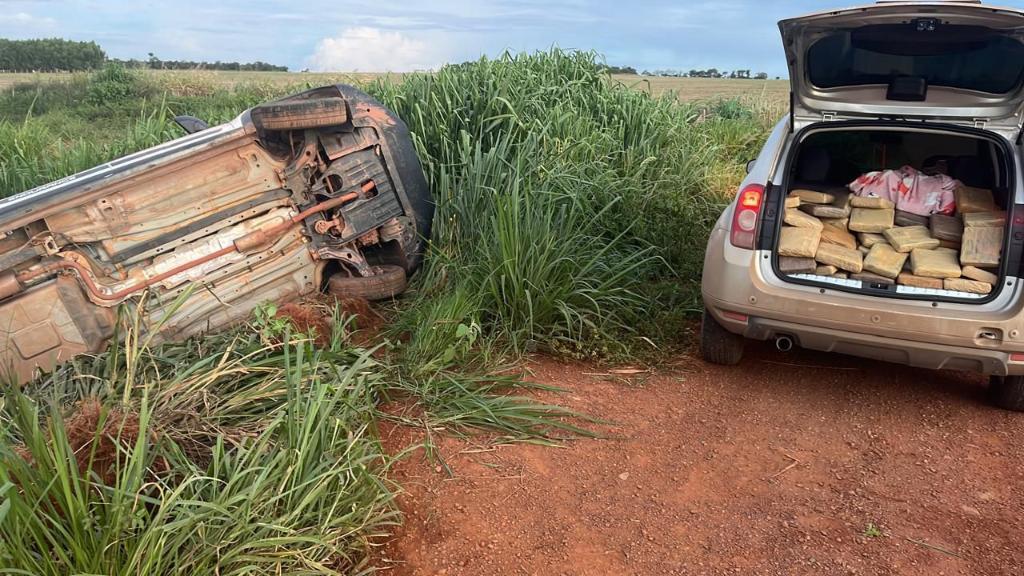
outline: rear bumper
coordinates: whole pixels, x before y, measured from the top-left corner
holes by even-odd
[[[792,284],[762,274],[758,259],[764,254],[735,248],[728,243],[727,232],[719,227],[712,233],[706,254],[702,291],[706,308],[728,330],[752,339],[767,340],[779,335],[789,335],[800,347],[829,352],[836,352],[927,368],[968,370],[997,375],[1024,375],[1024,363],[1010,362],[1011,353],[1024,353],[1024,324],[1020,310],[1020,287],[1014,285],[1000,295],[1001,302],[978,305],[899,301]],[[746,320],[737,319],[737,315],[746,316]]]
[[[730,330],[755,340],[766,340],[785,335],[791,337],[796,345],[806,349],[844,354],[931,369],[965,370],[1004,376],[1024,374],[1024,363],[1011,362],[1009,352],[933,344],[850,332],[769,319],[752,317],[745,324],[716,314],[714,306],[709,304],[709,308],[719,321]]]

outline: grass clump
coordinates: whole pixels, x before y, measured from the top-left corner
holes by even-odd
[[[0,437],[0,571],[45,574],[361,573],[366,570],[366,553],[372,540],[397,521],[390,488],[381,478],[389,462],[375,434],[375,409],[384,374],[368,351],[335,344],[317,349],[309,339],[286,335],[281,343],[267,343],[255,332],[239,331],[151,350],[128,330],[121,343],[97,359],[83,358],[29,387],[27,395],[16,388],[5,389]]]
[[[409,124],[437,203],[432,253],[420,283],[422,294],[407,312],[415,318],[436,318],[456,306],[452,296],[436,298],[432,294],[458,294],[458,316],[452,323],[482,325],[483,338],[514,356],[535,348],[582,356],[630,354],[649,336],[665,341],[674,335],[659,332],[663,317],[679,313],[653,305],[681,284],[687,308],[696,308],[697,288],[706,235],[728,197],[719,181],[727,173],[733,186],[764,132],[753,113],[737,102],[720,103],[707,107],[679,103],[671,94],[661,99],[611,82],[593,53],[553,51],[527,55],[511,55],[445,67],[436,74],[406,75],[399,84],[381,79],[370,89]],[[451,339],[440,338],[436,324],[400,324],[400,331],[410,334],[409,358],[426,365],[451,355]]]

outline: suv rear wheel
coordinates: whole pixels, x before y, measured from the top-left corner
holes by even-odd
[[[998,407],[1011,411],[1024,412],[1024,376],[992,376],[990,379],[990,385],[989,389],[991,401]]]
[[[372,301],[385,300],[394,298],[403,292],[407,285],[407,277],[404,267],[386,264],[374,267],[374,275],[365,277],[352,276],[345,272],[337,272],[328,279],[328,292],[335,296],[345,298],[359,298]]]
[[[744,348],[744,338],[728,331],[720,325],[714,317],[705,309],[702,318],[700,345],[701,356],[706,362],[722,365],[737,365],[742,359]]]

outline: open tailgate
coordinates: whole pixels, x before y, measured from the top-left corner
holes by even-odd
[[[839,118],[897,118],[944,122],[983,127],[1015,138],[1021,127],[1021,112],[1024,90],[1024,13],[1017,10],[988,7],[975,2],[884,2],[873,5],[818,13],[779,22],[790,72],[794,121],[797,125]]]

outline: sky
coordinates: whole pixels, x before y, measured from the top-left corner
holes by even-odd
[[[786,68],[776,22],[780,19],[829,8],[844,7],[844,3],[801,0],[673,0],[433,0],[428,2],[381,0],[307,0],[289,3],[264,0],[179,0],[173,3],[132,0],[0,0],[0,38],[60,37],[98,42],[110,57],[145,59],[150,51],[163,59],[252,62],[258,60],[288,66],[291,70],[383,72],[435,69],[442,64],[501,54],[504,50],[532,51],[550,48],[596,50],[612,65],[632,66],[639,70],[717,68],[721,70],[746,69],[785,77]],[[1024,0],[1000,2],[1003,6],[1024,7]]]

